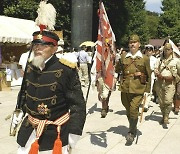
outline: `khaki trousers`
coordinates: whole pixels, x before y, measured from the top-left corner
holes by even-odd
[[[81,83],[83,86],[88,86],[89,80],[88,71],[88,67],[86,63],[82,63],[84,64],[80,64],[79,71],[78,72]]]
[[[139,107],[141,103],[143,98],[143,94],[137,94],[127,93],[121,92],[121,100],[123,105],[126,109],[126,112],[128,119],[138,119],[139,111]]]
[[[162,113],[162,115],[169,115],[170,112],[172,108],[173,98],[174,100],[175,89],[175,85],[172,81],[172,83],[167,83],[164,81],[160,81],[162,80],[158,81],[157,79],[156,93],[157,92],[159,102],[161,111]]]

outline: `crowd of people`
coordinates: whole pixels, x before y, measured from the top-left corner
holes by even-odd
[[[18,104],[18,108],[22,109],[21,114],[17,114],[22,117],[20,118],[15,115],[13,121],[15,125],[19,123],[19,119],[26,115],[20,128],[17,141],[19,145],[18,153],[34,153],[37,145],[40,151],[47,151],[51,152],[56,150],[56,142],[61,141],[63,153],[68,153],[68,150],[74,147],[79,138],[82,133],[85,120],[86,105],[82,90],[90,84],[97,87],[99,101],[102,103],[101,118],[105,118],[109,110],[109,101],[112,91],[108,89],[104,82],[103,78],[96,79],[96,52],[92,58],[87,52],[87,46],[81,46],[80,50],[68,50],[68,52],[61,47],[58,47],[58,36],[52,32],[34,32],[34,39],[30,48],[26,55],[26,60],[30,52],[29,60],[23,66],[24,72],[26,67],[26,78],[20,91],[18,100],[22,98],[21,103]],[[146,97],[146,102],[143,108],[146,113],[151,103],[159,103],[162,114],[162,119],[160,122],[164,128],[168,128],[169,120],[169,115],[172,109],[172,104],[174,104],[173,109],[174,113],[178,114],[180,107],[179,87],[180,79],[180,64],[179,55],[173,51],[173,46],[167,42],[161,50],[156,51],[154,47],[149,44],[145,46],[144,50],[140,50],[141,46],[139,35],[131,35],[129,38],[128,50],[122,49],[117,51],[115,58],[115,69],[114,78],[116,78],[116,85],[121,92],[121,101],[126,110],[127,118],[129,122],[129,130],[126,136],[126,145],[131,145],[137,133],[137,126],[139,115],[139,108]],[[47,41],[36,37],[40,35],[52,38]],[[92,68],[88,70],[88,62],[90,65],[93,59],[94,62]],[[89,78],[88,74],[89,70],[93,76]],[[95,79],[92,83],[90,78]],[[62,120],[64,122],[55,122]]]
[[[13,113],[11,127],[11,136],[15,135],[17,129],[20,124],[17,136],[18,149],[17,154],[51,154],[69,154],[72,148],[74,148],[79,139],[82,134],[86,118],[86,101],[82,91],[88,88],[92,85],[97,87],[98,99],[102,105],[101,114],[101,118],[105,118],[108,114],[111,102],[110,102],[111,93],[115,90],[119,90],[121,95],[121,101],[126,111],[127,119],[129,123],[129,130],[126,136],[126,141],[125,145],[131,146],[137,134],[137,125],[139,118],[139,109],[143,101],[146,103],[142,107],[143,111],[148,112],[149,103],[159,103],[162,115],[162,119],[160,123],[164,128],[168,129],[169,119],[169,115],[172,109],[172,105],[174,102],[173,110],[175,114],[178,114],[180,107],[180,65],[179,52],[174,52],[174,46],[170,41],[166,41],[161,50],[149,44],[142,50],[140,37],[135,34],[129,36],[128,45],[128,49],[122,48],[116,51],[111,46],[114,42],[111,44],[108,38],[103,38],[104,48],[100,58],[102,69],[106,69],[109,65],[106,65],[105,56],[111,63],[114,67],[110,71],[114,86],[110,88],[106,83],[104,70],[97,70],[96,58],[101,55],[96,50],[96,45],[92,47],[85,45],[80,45],[79,49],[73,48],[64,49],[59,44],[59,36],[53,30],[55,29],[52,20],[48,23],[44,24],[44,18],[52,13],[52,17],[56,17],[56,11],[51,4],[46,4],[47,1],[41,1],[40,6],[37,12],[39,16],[36,19],[36,24],[39,25],[40,31],[35,31],[32,35],[33,39],[26,53],[22,54],[18,64],[22,66],[23,81],[17,99],[16,109]],[[47,6],[53,11],[47,13]],[[15,57],[11,56],[12,62]],[[120,88],[115,88],[117,84]]]
[[[167,41],[161,50],[155,50],[153,46],[149,44],[145,46],[144,50],[140,53],[140,41],[138,35],[131,35],[129,42],[129,52],[121,55],[116,66],[116,72],[120,74],[120,81],[121,99],[122,103],[126,109],[128,121],[129,121],[129,132],[126,137],[128,145],[131,145],[136,135],[136,127],[138,119],[139,109],[142,100],[146,98],[146,103],[143,107],[144,111],[147,112],[149,107],[152,102],[159,104],[162,115],[162,119],[160,123],[166,130],[168,128],[169,120],[169,113],[173,110],[175,114],[178,114],[180,108],[179,97],[180,93],[179,89],[180,77],[180,65],[179,52],[174,52],[173,45]],[[172,109],[173,103],[174,105]]]
[[[166,40],[162,48],[157,48],[150,44],[145,45],[142,49],[139,35],[134,34],[129,37],[128,44],[128,48],[115,49],[113,44],[109,43],[108,38],[104,43],[103,52],[99,53],[96,44],[92,46],[79,44],[79,48],[69,48],[64,49],[59,44],[59,38],[57,34],[52,31],[44,30],[40,24],[40,31],[33,32],[33,39],[30,45],[28,45],[28,51],[21,55],[19,62],[22,68],[23,81],[18,95],[16,108],[13,114],[11,128],[12,130],[11,135],[15,135],[17,127],[21,123],[17,136],[18,150],[17,154],[36,154],[40,153],[69,154],[71,150],[76,144],[82,134],[84,125],[86,120],[86,106],[88,93],[84,98],[83,90],[89,90],[91,85],[97,88],[98,96],[97,98],[102,105],[101,112],[101,118],[105,118],[108,114],[111,102],[110,98],[113,91],[119,90],[121,95],[121,101],[126,111],[127,119],[129,123],[129,130],[126,136],[126,141],[125,145],[131,146],[137,134],[137,124],[139,120],[139,115],[144,113],[138,111],[142,105],[142,111],[147,112],[151,103],[158,103],[162,114],[162,119],[159,123],[167,130],[169,121],[169,113],[173,110],[175,114],[179,114],[180,106],[180,52],[175,49],[171,40]],[[110,71],[109,77],[107,74],[107,69],[111,64]],[[109,80],[113,80],[111,86],[108,85]]]

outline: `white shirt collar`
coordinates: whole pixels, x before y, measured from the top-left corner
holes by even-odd
[[[132,55],[131,51],[130,53],[129,51],[126,55],[126,59],[128,57],[130,57],[134,58],[139,57],[143,58],[143,56],[140,50],[139,50],[134,54],[136,55]]]
[[[45,64],[50,60],[53,55],[52,56],[48,58],[45,62]]]

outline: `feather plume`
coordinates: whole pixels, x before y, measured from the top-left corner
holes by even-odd
[[[38,10],[37,9],[38,16],[35,21],[38,26],[40,27],[41,31],[46,28],[48,30],[54,30],[54,28],[56,17],[56,11],[53,5],[49,3],[47,5],[47,0],[43,1],[40,2]]]

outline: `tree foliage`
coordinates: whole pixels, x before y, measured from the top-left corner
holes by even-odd
[[[158,38],[158,29],[157,28],[159,24],[159,14],[154,12],[147,11],[146,14],[147,27],[148,27],[149,38],[153,39]]]
[[[148,36],[148,30],[146,22],[146,18],[145,3],[144,4],[143,0],[127,0],[129,1],[123,0],[114,0],[108,1],[110,0],[103,0],[112,28],[116,36],[116,45],[119,46],[127,46],[128,38],[131,34],[135,33],[139,35],[141,39],[141,43],[143,43],[147,42]],[[94,6],[95,10],[94,11],[94,15],[96,15],[98,3],[97,1],[94,1]],[[97,21],[97,19],[92,20],[95,21]],[[98,25],[95,26],[98,27]]]
[[[180,39],[180,12],[179,14],[180,6],[180,1],[178,0],[163,0],[162,3],[162,9],[163,13],[160,16],[160,20],[158,28],[158,33],[159,37],[164,38],[168,37],[169,36],[176,44]]]
[[[122,46],[121,39],[124,35],[126,32],[126,26],[128,23],[126,19],[126,18],[128,14],[127,9],[125,7],[124,0],[118,0],[120,1],[115,0],[107,1],[109,0],[105,0],[103,1],[109,20],[111,25],[114,33],[115,33],[116,39],[116,45],[118,46]],[[94,6],[93,27],[93,37],[96,41],[97,37],[98,19],[97,11],[99,7],[99,1],[94,1]]]
[[[3,6],[3,13],[4,15],[19,18],[32,20],[36,21],[35,20],[37,16],[37,11],[40,1],[41,0],[3,0],[3,3],[1,0],[1,2]],[[56,30],[63,30],[64,36],[64,38],[66,42],[70,42],[70,38],[71,22],[71,0],[49,0],[48,3],[51,3],[55,8],[57,12],[56,25],[55,24]]]
[[[33,0],[4,0],[4,13],[7,17],[8,16],[19,18],[32,20],[36,19],[33,17],[37,16],[36,9],[37,11],[38,5],[39,3]]]
[[[147,43],[148,39],[148,30],[147,26],[146,17],[145,4],[143,0],[128,0],[130,1],[125,1],[125,7],[127,8],[128,12],[128,18],[127,16],[128,23],[127,28],[127,32],[124,36],[124,38],[126,38],[130,35],[135,33],[139,35],[141,40],[141,42],[142,44]]]
[[[63,30],[64,39],[64,43],[65,42],[67,46],[69,46],[71,38],[71,7],[72,5],[71,0],[49,0],[48,2],[52,4],[56,9],[57,14],[56,21],[56,30]]]
[[[129,35],[135,33],[139,35],[141,39],[141,43],[146,44],[149,38],[162,38],[167,37],[169,34],[175,42],[178,42],[180,38],[180,15],[178,11],[180,10],[180,0],[163,0],[162,5],[162,9],[163,13],[159,16],[157,13],[153,13],[145,10],[145,4],[144,0],[110,0],[112,1],[107,0],[103,0],[110,22],[113,30],[116,36],[116,45],[120,47],[121,46],[127,46],[128,39]],[[36,13],[40,0],[1,0],[0,5],[1,14],[4,15],[13,17],[26,19],[35,20],[38,14]],[[55,26],[57,30],[63,30],[64,38],[66,42],[70,43],[71,33],[71,14],[72,0],[48,0],[48,2],[52,4],[56,9],[57,13],[56,24]],[[95,0],[93,2],[93,34],[93,41],[97,41],[98,18],[97,11],[99,7],[99,1]]]

